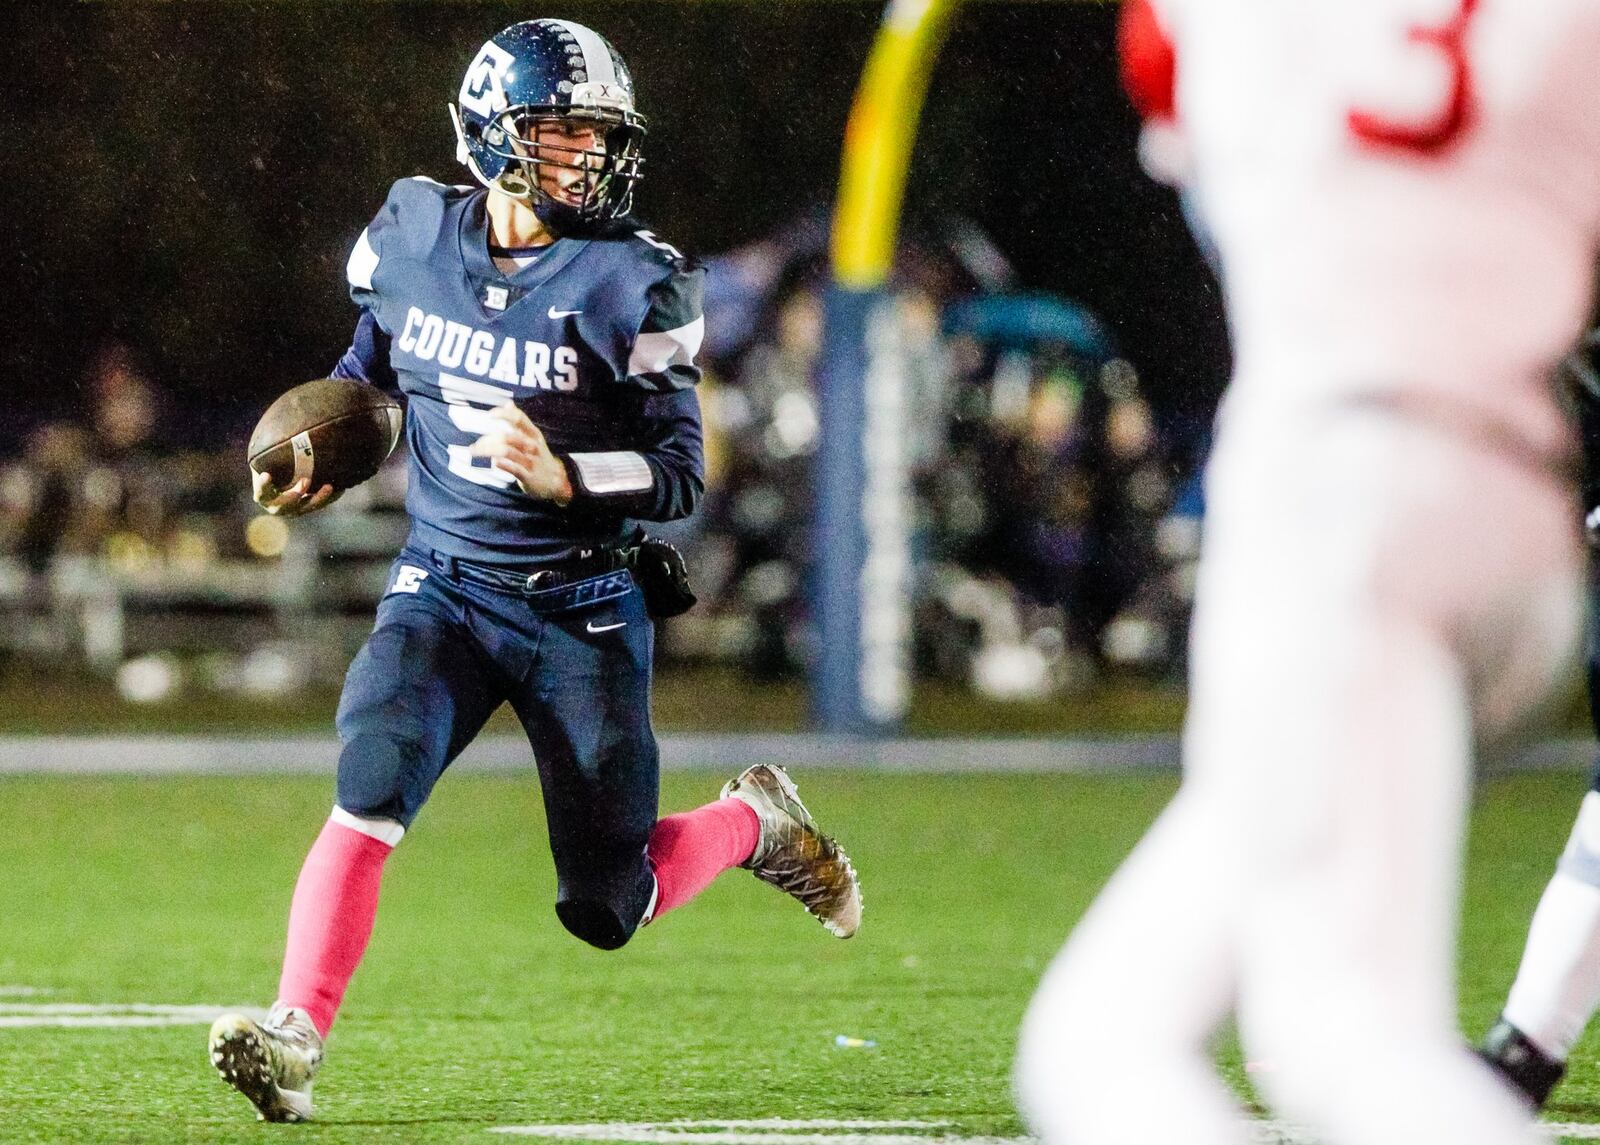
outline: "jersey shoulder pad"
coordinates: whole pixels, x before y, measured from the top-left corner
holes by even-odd
[[[701,318],[704,270],[700,263],[660,237],[642,221],[627,217],[611,221],[585,236],[589,241],[603,244],[611,294],[619,325],[629,337],[638,332],[666,329]]]
[[[475,188],[445,185],[423,176],[399,179],[391,185],[383,205],[358,239],[347,264],[347,278],[353,291],[375,291],[373,276],[384,259],[400,257],[426,257],[452,229],[447,221],[453,217],[452,206],[473,192]]]
[[[700,263],[663,238],[645,224],[635,222],[627,234],[629,250],[637,260],[648,266],[659,268],[658,272],[674,272],[698,269]]]
[[[649,389],[665,392],[686,388],[698,382],[700,373],[694,362],[704,338],[704,269],[686,259],[677,259],[646,290],[646,307],[634,333],[627,373]]]
[[[705,270],[702,266],[685,260],[684,264],[671,267],[666,274],[658,278],[647,290],[649,305],[640,329],[644,332],[673,330],[694,323],[700,323],[703,328]]]
[[[653,281],[674,270],[699,267],[698,261],[658,235],[648,223],[634,216],[626,216],[603,223],[582,237],[605,243],[613,252],[610,257],[640,270],[645,278]]]
[[[396,254],[403,250],[416,254],[425,253],[436,245],[451,213],[451,207],[474,192],[475,188],[445,185],[422,175],[397,180],[391,187],[385,202],[369,230],[369,235],[378,230],[384,242],[404,244],[390,249]],[[374,245],[381,257],[384,248],[375,238]]]

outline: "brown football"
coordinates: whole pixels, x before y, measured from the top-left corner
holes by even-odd
[[[374,475],[396,445],[403,425],[403,409],[388,395],[375,386],[349,379],[330,378],[311,381],[290,389],[268,407],[253,430],[248,448],[249,464],[254,471],[266,473],[277,488],[284,489],[300,476],[310,476],[313,491],[328,483],[341,490],[359,484]]]

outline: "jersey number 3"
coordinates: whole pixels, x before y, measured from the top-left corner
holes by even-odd
[[[1473,76],[1466,45],[1467,34],[1478,7],[1478,0],[1458,0],[1457,10],[1447,22],[1436,25],[1413,25],[1406,31],[1406,41],[1417,49],[1442,57],[1448,69],[1448,85],[1433,113],[1418,119],[1395,119],[1375,110],[1357,107],[1347,113],[1347,123],[1351,134],[1362,143],[1430,155],[1442,152],[1458,139],[1470,125],[1474,108]]]

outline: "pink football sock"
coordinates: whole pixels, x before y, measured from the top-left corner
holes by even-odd
[[[377,910],[382,869],[394,846],[339,821],[339,811],[324,826],[306,858],[293,894],[284,962],[279,989],[279,1001],[307,1010],[319,1034],[327,1036],[347,986],[368,944]],[[399,824],[385,824],[398,833]]]
[[[653,919],[695,898],[720,872],[743,863],[753,854],[759,838],[759,821],[754,810],[738,799],[726,798],[694,810],[669,816],[657,822],[646,849],[657,879],[658,893]]]

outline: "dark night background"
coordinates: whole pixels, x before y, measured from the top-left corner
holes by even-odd
[[[12,448],[32,424],[77,412],[85,371],[108,338],[125,341],[175,397],[165,437],[214,446],[243,436],[258,410],[287,385],[326,373],[343,348],[355,316],[343,288],[345,254],[395,178],[418,173],[465,183],[445,110],[477,45],[508,22],[546,14],[593,25],[625,54],[652,124],[640,210],[666,239],[704,256],[756,239],[831,200],[847,111],[882,10],[878,3],[563,3],[14,4],[0,20],[6,60],[0,84],[0,233],[10,266],[0,280],[6,386],[0,390],[0,451]],[[983,226],[1019,269],[1022,286],[1072,296],[1104,316],[1137,366],[1165,422],[1185,436],[1205,422],[1227,362],[1219,299],[1185,231],[1173,196],[1144,178],[1134,159],[1135,120],[1115,85],[1114,5],[974,3],[959,13],[931,85],[908,191],[907,227],[956,211]]]

